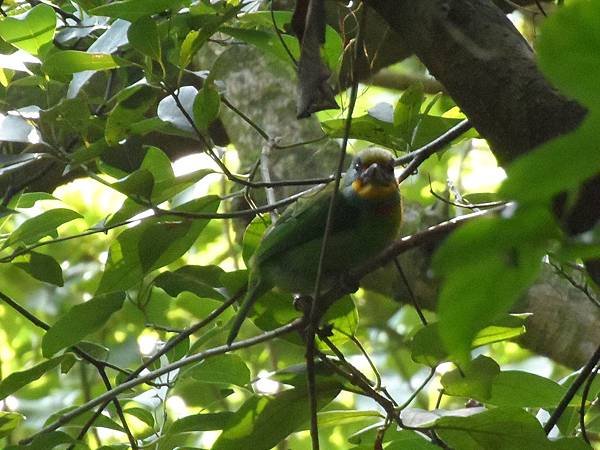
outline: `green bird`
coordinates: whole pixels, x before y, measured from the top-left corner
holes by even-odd
[[[401,221],[402,208],[398,185],[394,175],[394,157],[389,151],[377,148],[370,148],[360,152],[356,155],[341,182],[334,212],[332,226],[325,255],[320,283],[320,293],[329,289],[349,271],[379,253],[396,238]],[[277,222],[266,231],[257,249],[250,260],[248,288],[234,321],[226,343],[231,344],[236,337],[243,322],[256,300],[274,287],[296,294],[313,295],[322,244],[333,187],[331,185],[315,194],[305,197],[285,210]]]

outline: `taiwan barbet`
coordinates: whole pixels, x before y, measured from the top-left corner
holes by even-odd
[[[333,213],[333,220],[324,260],[320,282],[320,293],[324,292],[343,279],[346,274],[383,250],[397,237],[401,221],[402,208],[398,186],[394,173],[394,158],[390,152],[379,148],[371,148],[358,152],[341,182]],[[242,324],[255,301],[274,287],[296,294],[313,295],[330,201],[334,191],[331,185],[317,193],[303,198],[286,209],[279,219],[265,233],[249,264],[249,278],[247,291],[234,320],[227,342],[231,344],[236,337]]]

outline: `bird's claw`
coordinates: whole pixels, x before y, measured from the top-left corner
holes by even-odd
[[[306,315],[310,313],[312,302],[312,297],[307,295],[296,295],[293,300],[293,304],[295,309],[300,312]]]
[[[320,327],[319,327],[316,334],[320,337],[329,337],[333,336],[333,324],[329,323],[327,323]]]

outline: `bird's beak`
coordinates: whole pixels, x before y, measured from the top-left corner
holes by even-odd
[[[388,186],[396,183],[393,171],[389,170],[377,163],[373,163],[366,169],[361,173],[359,177],[362,185],[367,185],[371,184],[377,186]]]

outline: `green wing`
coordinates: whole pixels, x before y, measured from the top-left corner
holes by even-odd
[[[254,257],[257,264],[269,259],[280,253],[315,239],[321,239],[324,233],[330,201],[334,186],[330,185],[317,193],[303,197],[284,211],[274,226],[267,231]],[[340,191],[336,200],[336,208],[334,212],[332,234],[353,227],[358,219],[359,213],[358,209],[347,202],[343,195]]]

